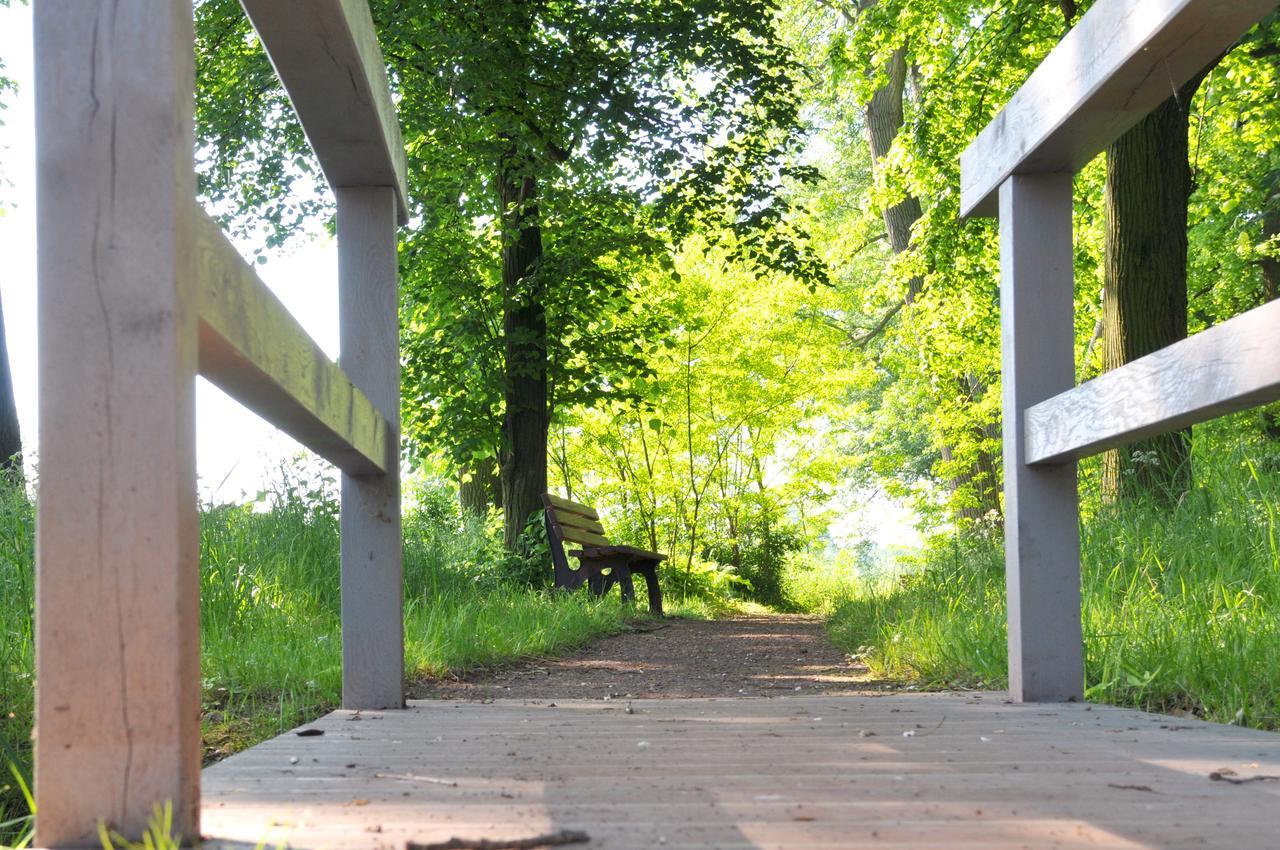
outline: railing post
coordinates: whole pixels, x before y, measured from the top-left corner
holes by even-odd
[[[1009,685],[1015,702],[1077,701],[1083,697],[1083,673],[1077,473],[1075,462],[1031,467],[1026,464],[1024,413],[1027,408],[1074,386],[1072,174],[1011,175],[999,191],[1004,448],[1005,530],[1008,613]]]
[[[350,709],[382,709],[403,707],[403,572],[398,462],[399,382],[400,378],[397,270],[397,195],[393,187],[336,188],[339,263],[341,366],[392,426],[387,475],[366,477],[342,475],[341,536],[341,576],[343,655],[343,706]]]
[[[96,846],[98,821],[137,837],[157,803],[172,802],[175,830],[190,839],[199,836],[200,713],[198,524],[194,459],[194,380],[197,348],[191,211],[194,199],[192,6],[189,0],[41,0],[34,9],[36,83],[40,446],[36,613],[36,845],[45,847]]]

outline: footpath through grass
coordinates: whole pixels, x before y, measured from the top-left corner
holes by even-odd
[[[201,609],[203,732],[206,762],[223,757],[326,712],[338,704],[341,688],[338,507],[323,482],[304,482],[292,477],[256,506],[218,506],[202,510]],[[435,675],[561,651],[622,628],[625,611],[616,596],[595,602],[586,594],[554,594],[514,585],[502,578],[511,571],[491,526],[461,519],[450,493],[426,490],[405,515],[406,663],[410,676]],[[27,833],[29,808],[21,788],[29,780],[32,691],[33,509],[21,487],[0,487],[0,845],[16,842]]]
[[[1240,446],[1221,452],[1207,439],[1196,457],[1196,487],[1174,507],[1142,501],[1104,507],[1087,498],[1082,534],[1083,612],[1086,654],[1087,699],[1163,712],[1181,710],[1210,720],[1267,729],[1280,729],[1280,550],[1280,459],[1272,446]],[[908,574],[852,588],[834,608],[829,625],[833,639],[846,651],[860,655],[877,674],[934,687],[1005,687],[1007,677],[1003,546],[998,533],[934,544]]]

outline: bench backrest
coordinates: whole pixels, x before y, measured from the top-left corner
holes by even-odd
[[[568,542],[586,546],[606,546],[611,545],[600,522],[598,513],[590,507],[552,494],[543,494],[542,499],[545,510],[545,520],[548,541],[554,567],[556,586],[570,588],[580,586],[584,580],[584,571],[572,569],[569,564],[564,543]]]

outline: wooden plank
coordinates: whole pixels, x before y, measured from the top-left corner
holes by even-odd
[[[406,157],[385,67],[367,0],[241,0],[290,98],[330,185],[335,188],[385,186],[396,189],[399,223],[407,223]]]
[[[556,518],[560,526],[571,527],[594,533],[603,536],[606,534],[603,525],[597,520],[587,518],[583,516],[565,511],[557,512]]]
[[[463,838],[517,838],[562,828],[584,830],[599,847],[733,848],[782,847],[1143,848],[1204,846],[1268,847],[1278,791],[1273,782],[1234,787],[1209,781],[1208,772],[1229,766],[1241,775],[1280,774],[1280,735],[1101,706],[1020,706],[1003,704],[1005,694],[915,695],[601,701],[556,699],[552,705],[500,699],[490,704],[414,701],[409,710],[362,717],[339,711],[316,722],[326,735],[307,739],[287,734],[208,769],[206,831],[212,840],[306,847],[367,848]]]
[[[1002,331],[1004,480],[1005,494],[1005,551],[1008,603],[1009,682],[1015,701],[1041,702],[1083,699],[1083,675],[1077,483],[1075,463],[1045,467],[1026,465],[1024,409],[1074,384],[1072,198],[1072,175],[1060,174],[1012,176],[1000,191],[1001,319]]]
[[[1013,173],[1076,172],[1230,46],[1255,23],[1277,6],[1275,0],[1098,0],[961,156],[961,216],[995,214],[998,188]]]
[[[1280,398],[1280,300],[1259,307],[1035,405],[1025,412],[1027,463],[1057,463],[1083,457]]]
[[[35,790],[39,814],[35,844],[42,847],[97,846],[99,819],[137,838],[157,802],[172,801],[175,832],[199,836],[200,703],[198,526],[195,469],[196,302],[190,212],[194,197],[192,12],[189,0],[43,0],[33,11],[36,82],[40,476],[37,533]]]
[[[546,499],[560,511],[576,514],[591,519],[598,520],[599,516],[597,512],[589,506],[552,494],[546,494]]]
[[[563,541],[569,541],[591,546],[611,546],[610,541],[602,535],[590,532],[582,529],[561,525],[560,530]]]
[[[372,478],[342,475],[341,524],[341,591],[344,707],[355,709],[399,708],[403,703],[403,584],[398,424],[400,401],[399,316],[397,272],[396,197],[389,187],[337,189],[341,360],[349,375],[363,387],[389,424],[390,435],[386,449],[386,474]]]
[[[325,354],[237,252],[216,223],[196,207],[188,214],[195,220],[196,278],[199,301],[199,372],[249,408],[343,470],[356,474],[376,475],[388,470],[388,454],[392,441],[387,420],[341,370]]]

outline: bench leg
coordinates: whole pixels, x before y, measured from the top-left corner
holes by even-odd
[[[602,597],[607,594],[619,579],[619,568],[605,563],[584,565],[584,570],[588,571],[586,583],[593,596]],[[604,574],[602,570],[611,568],[610,574]]]
[[[650,612],[655,615],[662,616],[663,612],[662,596],[656,565],[647,565],[632,571],[642,574],[646,582],[649,606]]]
[[[621,596],[623,603],[629,605],[634,604],[635,596],[634,586],[630,569],[625,566],[618,566],[614,568],[614,574],[620,587]]]

